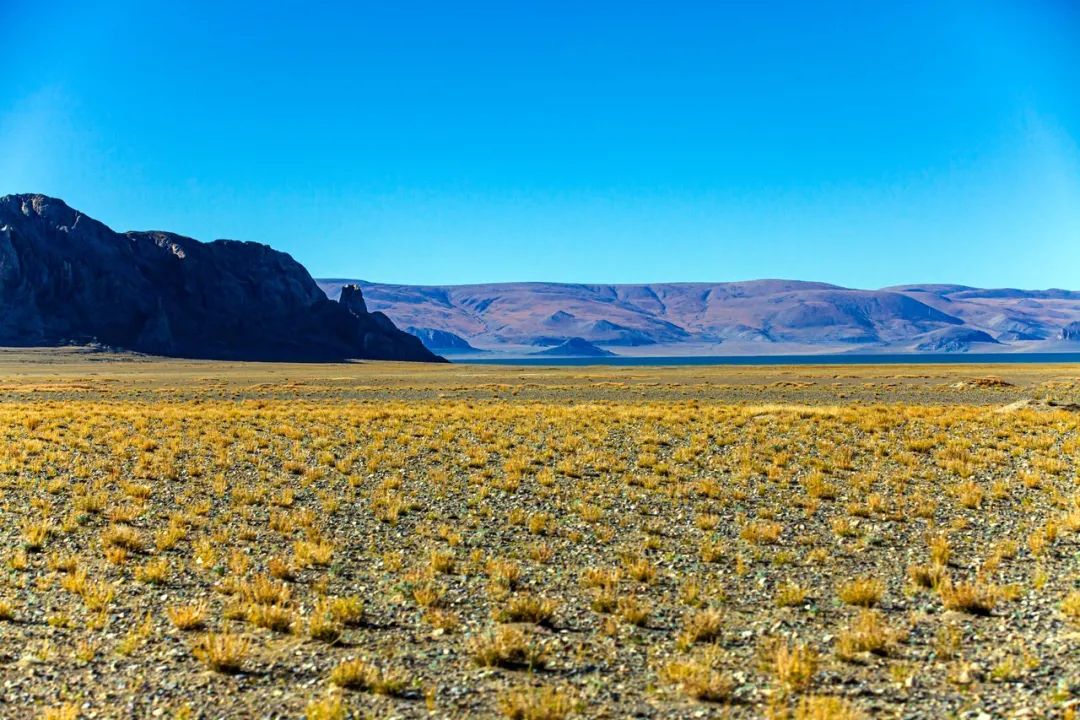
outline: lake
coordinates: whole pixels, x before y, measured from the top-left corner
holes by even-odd
[[[674,366],[697,365],[831,365],[882,364],[993,364],[1042,363],[1080,363],[1080,353],[963,353],[959,354],[893,354],[861,355],[847,354],[800,355],[649,357],[634,356],[590,357],[460,358],[446,358],[457,364],[478,364],[540,366]]]

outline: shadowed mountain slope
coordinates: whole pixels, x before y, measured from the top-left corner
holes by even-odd
[[[434,361],[439,359],[380,313],[357,312],[327,299],[305,269],[288,255],[258,243],[221,240],[205,243],[163,231],[117,233],[54,198],[41,195],[13,195],[0,198],[0,345],[27,346],[98,343],[116,348],[161,355],[196,358],[259,360],[324,361],[360,358]]]

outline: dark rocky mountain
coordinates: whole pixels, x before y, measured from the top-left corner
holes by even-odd
[[[41,195],[16,195],[0,198],[0,345],[31,346],[97,343],[115,348],[177,357],[250,360],[329,361],[357,358],[434,361],[440,360],[412,336],[398,330],[384,314],[366,311],[362,301],[342,304],[328,300],[304,268],[288,255],[257,243],[222,240],[205,243],[171,233],[154,231],[118,233],[56,199]]]
[[[1065,329],[1080,320],[1080,291],[1054,290],[981,289],[957,285],[912,285],[872,290],[851,289],[823,283],[776,280],[724,283],[674,283],[639,285],[604,285],[541,283],[515,283],[449,286],[412,286],[369,283],[351,280],[319,280],[320,285],[330,298],[337,297],[342,285],[359,283],[370,307],[385,312],[399,324],[453,333],[478,349],[531,354],[535,345],[554,345],[575,337],[622,354],[756,354],[818,352],[995,352],[1064,349],[1080,331]]]
[[[614,355],[612,351],[605,350],[579,337],[572,337],[553,347],[533,353],[534,355],[547,356],[576,357],[609,357]]]

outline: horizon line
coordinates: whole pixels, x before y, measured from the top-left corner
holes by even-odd
[[[826,281],[776,277],[767,277],[737,280],[692,280],[625,282],[612,282],[590,281],[585,282],[554,280],[503,280],[483,282],[447,282],[437,283],[376,281],[358,277],[330,276],[313,275],[313,279],[319,283],[358,283],[371,285],[407,287],[467,287],[501,285],[545,285],[635,287],[666,285],[733,285],[774,282],[796,283],[807,285],[824,285],[834,289],[864,291],[886,291],[904,289],[914,291],[926,287],[947,287],[959,290],[981,290],[1049,293],[1053,292],[1080,293],[1080,289],[1057,287],[1029,288],[1014,286],[982,286],[951,282],[922,282],[902,283],[877,287],[860,287],[844,285]]]

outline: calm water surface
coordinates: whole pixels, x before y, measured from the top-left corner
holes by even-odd
[[[948,364],[953,363],[988,364],[1045,363],[1080,363],[1080,353],[1038,353],[990,354],[960,353],[953,354],[801,355],[661,357],[576,357],[476,358],[446,358],[457,364],[481,364],[535,366],[674,366],[697,365],[827,365],[880,364]]]

